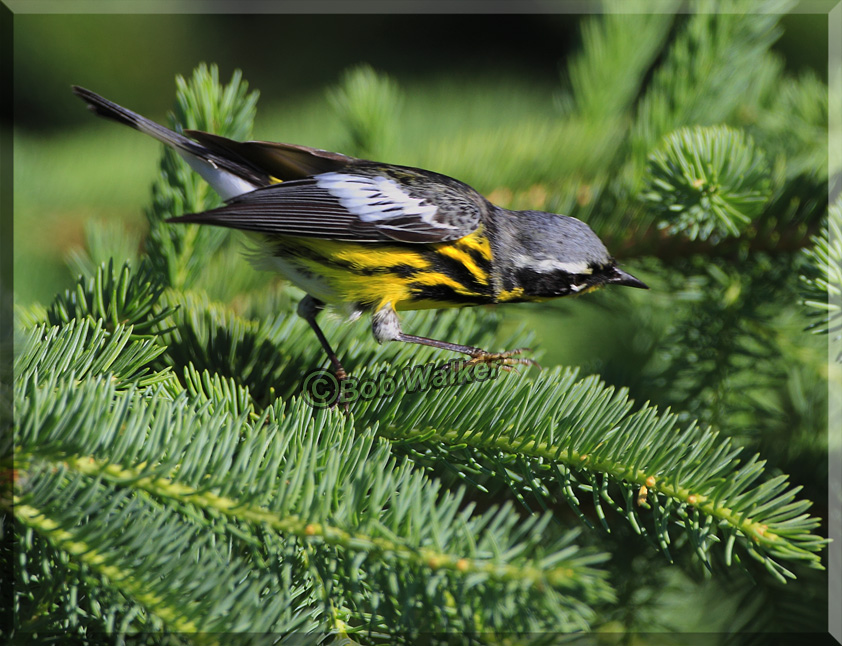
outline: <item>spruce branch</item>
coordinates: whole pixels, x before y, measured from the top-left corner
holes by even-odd
[[[85,587],[95,597],[115,590],[130,601],[125,612],[136,614],[135,630],[144,626],[144,615],[153,619],[149,628],[156,627],[156,619],[170,630],[189,633],[225,631],[231,624],[231,613],[246,606],[251,610],[250,630],[280,632],[300,629],[307,621],[306,615],[293,613],[295,602],[305,592],[289,576],[274,578],[248,567],[246,563],[227,554],[221,546],[214,545],[213,535],[198,527],[182,523],[174,511],[151,505],[82,475],[67,474],[66,469],[60,468],[49,474],[28,473],[28,491],[15,499],[15,517],[18,524],[33,530],[68,557],[70,567],[86,570],[98,579]],[[87,617],[88,629],[103,630],[108,626],[95,623],[99,616]],[[203,572],[213,572],[213,582],[195,576],[196,568]],[[144,610],[143,615],[130,606],[135,604]],[[265,590],[271,586],[272,596],[266,595]]]
[[[639,97],[631,127],[610,137],[614,164],[593,143],[597,136],[589,132],[587,148],[604,172],[580,177],[574,170],[565,186],[550,183],[545,205],[587,221],[619,258],[653,255],[669,262],[694,254],[733,257],[755,250],[789,254],[805,246],[823,214],[827,175],[825,142],[827,87],[806,73],[795,79],[786,76],[780,59],[769,49],[780,31],[777,22],[787,3],[765,3],[761,16],[755,2],[732,7],[728,14],[718,13],[716,6],[700,7],[699,13],[676,18],[672,38],[639,85]],[[772,172],[757,187],[745,181],[745,190],[769,197],[760,213],[747,213],[739,206],[736,212],[752,219],[750,226],[726,211],[720,222],[699,212],[697,226],[733,234],[717,235],[712,242],[674,234],[682,230],[693,234],[693,219],[674,225],[675,214],[668,207],[682,208],[668,199],[681,192],[649,191],[658,198],[654,203],[636,202],[639,195],[661,178],[652,175],[652,161],[646,162],[663,138],[677,129],[723,123],[746,130],[765,152]],[[623,70],[624,60],[610,58],[611,46],[593,35],[583,39],[582,61],[605,59],[602,74],[611,75],[612,61]],[[592,87],[570,95],[563,104],[569,109],[576,105],[578,93],[584,91],[584,99],[600,92]],[[691,177],[688,198],[711,185],[692,187],[698,176]],[[609,33],[611,16],[603,16],[606,26],[593,30],[593,34]],[[600,119],[601,132],[614,132],[611,119]],[[672,225],[667,231],[657,226],[665,211]],[[574,56],[571,69],[590,69]],[[736,223],[740,236],[736,237],[726,223]],[[577,169],[588,167],[588,161],[576,160]],[[682,182],[667,182],[672,189]]]
[[[672,540],[669,526],[676,527],[694,544],[702,561],[709,566],[712,545],[723,542],[729,563],[735,542],[781,580],[793,576],[783,562],[803,560],[814,567],[822,567],[817,554],[826,542],[810,532],[818,526],[818,520],[804,513],[811,503],[794,499],[799,488],[790,488],[782,477],[756,484],[764,469],[756,455],[738,468],[739,449],[715,433],[692,424],[679,431],[677,415],[645,406],[634,412],[625,391],[606,387],[594,377],[576,381],[577,372],[556,370],[533,381],[524,377],[472,384],[459,389],[458,395],[446,390],[409,394],[399,398],[361,402],[354,413],[362,422],[375,425],[380,435],[409,448],[420,459],[442,461],[469,480],[479,474],[497,479],[532,499],[565,500],[575,509],[582,505],[573,489],[591,492],[597,510],[606,504],[628,518],[635,530],[651,537],[665,548]],[[636,502],[639,496],[654,505],[657,511],[645,521]],[[609,485],[620,491],[621,501],[609,489]]]
[[[719,12],[714,2],[699,3],[697,12],[687,17],[682,28],[669,47],[665,59],[655,72],[638,106],[630,140],[632,154],[639,171],[651,149],[651,144],[677,128],[698,124],[705,125],[727,122],[741,106],[744,90],[751,85],[757,60],[762,58],[780,34],[779,19],[793,4],[787,0],[772,0],[761,5],[747,0],[730,5],[727,13]]]
[[[217,374],[206,370],[200,371],[191,363],[184,368],[184,388],[191,399],[196,402],[206,401],[212,403],[215,408],[227,409],[229,413],[235,417],[239,417],[245,414],[253,420],[257,415],[248,389],[233,378],[226,379]],[[180,392],[180,388],[173,392],[173,396],[177,396]]]
[[[551,542],[546,533],[549,516],[523,518],[509,506],[476,515],[462,505],[462,493],[445,492],[409,462],[396,463],[387,443],[377,441],[373,433],[354,434],[351,419],[327,411],[312,417],[301,403],[287,407],[279,402],[253,424],[221,407],[189,403],[186,397],[150,397],[135,388],[119,394],[112,380],[102,377],[40,385],[31,379],[18,390],[19,427],[16,456],[19,479],[18,506],[26,511],[20,522],[40,533],[50,544],[91,568],[170,627],[181,630],[236,630],[223,609],[238,605],[248,616],[248,629],[278,631],[310,621],[322,605],[313,600],[313,586],[328,586],[332,598],[346,604],[355,630],[490,630],[496,632],[583,628],[590,613],[587,603],[610,600],[611,593],[596,565],[605,557],[579,549],[567,537]],[[289,595],[267,605],[263,589],[281,584]],[[198,556],[203,570],[214,575],[188,584],[186,579]],[[442,603],[454,589],[462,590],[459,605]],[[186,594],[181,605],[172,604],[177,594]],[[309,556],[301,562],[304,545]],[[297,589],[293,581],[307,582]]]
[[[581,50],[575,53],[565,69],[570,91],[559,96],[558,102],[564,113],[574,113],[581,117],[600,122],[610,118],[626,119],[629,110],[637,99],[645,77],[668,37],[678,3],[671,0],[658,2],[658,11],[639,15],[622,13],[622,3],[615,1],[605,3],[603,15],[589,17],[583,21],[581,29]]]
[[[677,279],[672,302],[681,304],[679,316],[674,317],[663,333],[661,361],[647,370],[650,396],[665,404],[680,406],[688,414],[743,441],[759,436],[756,400],[779,387],[786,376],[786,356],[794,358],[792,350],[787,349],[787,333],[782,330],[780,299],[784,293],[792,300],[796,297],[797,266],[792,255],[780,257],[756,253],[742,260],[725,260],[700,256],[676,263],[680,276],[693,275],[692,279]]]
[[[328,90],[327,96],[329,102],[337,114],[347,133],[346,153],[367,159],[381,159],[395,140],[398,130],[398,119],[402,100],[402,96],[396,83],[388,77],[378,73],[369,65],[360,65],[346,71],[337,86]]]
[[[828,116],[829,90],[827,85],[812,72],[804,72],[793,78],[779,74],[768,90],[769,98],[762,102],[762,109],[756,109],[757,115],[746,124],[756,141],[771,157],[784,158],[786,162],[786,177],[791,178],[805,174],[814,174],[826,182],[828,175]]]
[[[661,147],[650,156],[646,190],[640,196],[661,215],[660,227],[672,234],[684,233],[691,239],[712,237],[716,240],[727,235],[738,236],[762,211],[769,197],[769,176],[764,155],[755,146],[750,138],[742,132],[721,126],[708,128],[681,129],[666,137]]]
[[[582,49],[574,54],[563,72],[563,89],[556,94],[556,103],[561,113],[552,142],[546,148],[545,156],[556,149],[564,150],[564,156],[557,160],[547,160],[547,166],[560,175],[571,174],[582,180],[579,189],[570,191],[577,201],[590,203],[596,189],[607,169],[617,166],[627,153],[627,143],[631,121],[629,114],[638,98],[651,67],[664,46],[675,18],[676,3],[668,0],[659,3],[658,10],[645,15],[623,14],[621,2],[606,2],[605,14],[584,19],[581,30]],[[509,207],[543,209],[553,202],[548,200],[544,203],[523,205],[512,202]],[[554,208],[568,213],[574,207],[558,203]],[[588,143],[580,146],[575,143],[580,137]],[[548,181],[550,189],[560,180]]]
[[[838,332],[841,328],[838,320],[842,315],[842,200],[838,199],[828,210],[827,221],[818,235],[812,238],[812,246],[803,250],[802,256],[806,263],[805,271],[801,275],[803,302],[809,309],[808,316],[816,320],[807,328],[816,333]]]
[[[159,326],[175,308],[158,308],[157,303],[164,289],[150,263],[144,260],[136,271],[132,271],[130,263],[126,261],[119,272],[115,271],[113,258],[106,263],[100,264],[90,276],[80,275],[75,288],[57,297],[47,310],[47,322],[51,325],[64,325],[74,320],[88,320],[95,324],[101,320],[106,330],[113,330],[120,326],[131,326],[134,338],[152,338],[157,334],[166,332]]]
[[[108,374],[113,381],[125,387],[134,384],[147,386],[173,379],[167,370],[151,372],[150,363],[166,350],[153,339],[135,339],[131,327],[118,326],[110,331],[106,331],[101,320],[94,323],[89,320],[72,320],[62,327],[42,325],[28,331],[15,360],[16,388],[27,388],[30,383],[49,382],[71,374],[75,378]]]

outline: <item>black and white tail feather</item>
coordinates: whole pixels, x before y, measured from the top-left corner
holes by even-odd
[[[259,188],[283,181],[304,178],[315,174],[336,170],[358,160],[341,154],[298,145],[258,141],[238,142],[205,132],[188,130],[181,134],[146,118],[82,87],[72,86],[73,92],[87,103],[90,110],[97,115],[124,124],[148,135],[173,148],[226,201]]]

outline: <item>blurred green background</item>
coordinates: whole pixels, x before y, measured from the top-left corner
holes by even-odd
[[[485,15],[18,15],[14,19],[15,86],[14,187],[14,274],[16,303],[50,302],[55,293],[70,286],[74,280],[64,263],[69,251],[82,245],[85,223],[90,220],[118,220],[139,231],[146,225],[143,215],[161,151],[158,144],[130,130],[92,117],[70,91],[71,83],[84,86],[164,123],[173,103],[175,74],[188,75],[200,61],[219,64],[221,78],[227,81],[234,69],[242,69],[246,80],[261,93],[254,138],[299,143],[342,152],[344,132],[329,103],[326,90],[337,83],[343,71],[363,62],[392,77],[404,96],[394,146],[384,151],[383,161],[415,165],[456,175],[497,200],[529,186],[491,186],[470,175],[485,155],[506,155],[504,139],[495,149],[494,133],[509,130],[521,121],[558,117],[557,99],[567,56],[581,48],[579,27],[584,16],[565,14]],[[502,309],[513,325],[526,317],[552,362],[573,363],[598,372],[607,357],[635,350],[626,346],[623,324],[610,315],[610,294],[596,294],[587,308],[565,300],[552,304],[553,317],[543,316],[544,306],[515,306]],[[793,72],[810,66],[826,78],[826,15],[792,14],[783,19],[784,34],[775,46]],[[450,150],[453,140],[471,141],[474,133],[491,141],[480,153]],[[670,305],[657,290],[644,295],[634,294],[655,311]],[[455,155],[462,164],[448,165]]]

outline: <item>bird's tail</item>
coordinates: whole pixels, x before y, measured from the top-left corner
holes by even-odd
[[[87,103],[89,109],[96,115],[122,123],[148,135],[175,149],[193,169],[197,172],[226,200],[270,183],[268,175],[261,169],[231,151],[219,152],[140,115],[82,87],[72,86],[73,92]],[[222,141],[229,141],[222,138],[216,138]]]
[[[116,121],[151,136],[165,144],[192,154],[203,154],[207,149],[184,136],[168,128],[148,119],[101,96],[87,89],[73,85],[72,89],[74,93],[87,103],[89,110],[98,116]]]
[[[226,200],[255,189],[284,181],[303,178],[321,173],[340,170],[359,161],[346,155],[293,144],[255,141],[239,142],[217,135],[189,129],[182,134],[160,125],[85,88],[72,86],[73,92],[85,101],[94,114],[127,125],[172,147]]]

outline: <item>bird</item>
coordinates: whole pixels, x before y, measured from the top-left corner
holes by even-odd
[[[526,349],[492,352],[476,347],[404,333],[398,311],[538,301],[586,293],[609,284],[648,289],[642,281],[621,269],[589,225],[571,216],[532,210],[514,211],[495,205],[464,182],[430,170],[366,160],[297,144],[257,141],[240,142],[202,131],[176,132],[80,86],[71,87],[94,114],[127,125],[173,148],[226,201],[222,207],[167,219],[169,223],[213,225],[248,231],[257,241],[256,268],[275,270],[306,293],[296,311],[312,328],[339,382],[349,375],[316,320],[326,306],[340,309],[351,320],[369,312],[373,337],[381,344],[392,341],[419,344],[467,355],[467,364],[538,365],[521,355]]]

